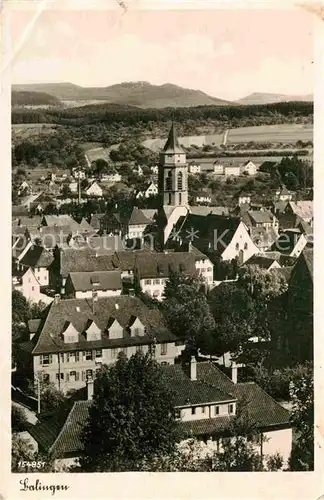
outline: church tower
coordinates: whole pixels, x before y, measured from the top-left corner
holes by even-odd
[[[173,122],[172,124],[167,141],[160,155],[158,186],[160,201],[160,206],[184,207],[188,206],[188,172],[186,160],[186,153],[179,144],[175,129]]]

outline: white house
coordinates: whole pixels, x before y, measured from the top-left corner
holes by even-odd
[[[41,300],[40,285],[34,273],[31,268],[27,268],[29,269],[15,270],[13,273],[12,280],[13,288],[21,292],[26,299],[37,303]]]
[[[156,196],[158,193],[158,187],[155,183],[151,182],[143,191],[139,191],[136,196],[137,199],[142,198],[148,198],[152,196]]]
[[[69,190],[70,188],[71,193],[77,193],[78,191],[78,182],[74,181],[72,181],[72,182],[68,184]]]
[[[195,197],[195,201],[198,203],[211,203],[211,198],[208,194],[204,193],[200,193]]]
[[[132,239],[143,238],[146,228],[152,224],[152,220],[147,217],[142,211],[136,207],[134,207],[128,223],[127,238]]]
[[[213,170],[214,174],[219,175],[224,175],[224,169],[225,169],[224,165],[217,160],[213,163]]]
[[[135,165],[133,168],[133,172],[140,176],[143,176],[143,168],[139,165]]]
[[[114,271],[83,272],[83,271],[70,273],[67,279],[65,287],[67,296],[71,298],[81,299],[84,298],[96,300],[97,297],[112,297],[121,295],[122,289],[121,272],[119,269]]]
[[[102,189],[96,181],[94,181],[85,191],[86,196],[102,197],[103,192]]]
[[[79,179],[82,180],[86,178],[86,174],[84,169],[81,169],[77,167],[72,169],[72,175],[75,179]]]
[[[201,165],[193,161],[189,163],[188,167],[188,171],[190,174],[194,174],[201,173]]]
[[[120,182],[122,178],[122,177],[119,173],[114,170],[109,173],[103,174],[101,177],[101,181],[106,182],[114,182],[112,183]]]
[[[241,175],[241,167],[238,165],[228,165],[224,166],[224,174],[226,177],[237,176]]]
[[[25,271],[30,268],[33,272],[38,282],[41,287],[49,287],[49,267],[54,259],[51,253],[40,245],[31,244],[28,249],[24,254],[17,264],[18,270]]]
[[[244,173],[251,176],[255,176],[257,172],[257,166],[250,160],[249,160],[242,165],[242,171],[243,175]]]
[[[159,171],[159,166],[157,165],[153,165],[155,166],[151,166],[150,169],[152,173],[152,174],[157,175]]]

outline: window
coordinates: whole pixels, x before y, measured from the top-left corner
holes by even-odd
[[[86,360],[92,360],[92,351],[84,351],[84,353],[83,354]]]
[[[93,376],[93,372],[92,369],[88,369],[87,371],[86,369],[85,376],[86,374],[86,379],[88,379],[88,378]]]
[[[96,350],[95,353],[95,357],[97,358],[101,358],[102,356],[102,350],[100,349],[98,350]]]
[[[145,279],[144,282],[145,285],[150,285],[151,283],[151,279]]]
[[[181,418],[181,410],[179,409],[175,409],[175,418]]]
[[[196,414],[196,407],[192,407],[191,410],[191,414],[194,415]]]
[[[210,267],[208,267],[207,270],[207,272],[212,272],[212,268]]]
[[[182,195],[183,194],[179,193],[179,205],[183,204],[182,203]]]
[[[41,355],[40,358],[40,363],[43,367],[44,366],[48,365],[52,363],[52,355]]]
[[[79,353],[73,352],[71,352],[66,354],[66,362],[74,362],[79,360]]]
[[[72,382],[78,381],[79,379],[79,372],[73,371],[72,370],[69,374],[69,380]]]
[[[244,245],[244,250],[247,250],[248,249],[248,245],[246,242]]]
[[[64,373],[59,373],[61,374],[57,373],[56,376],[56,380],[60,380],[58,379],[64,380]]]
[[[215,406],[215,415],[219,415],[219,406]]]
[[[34,286],[33,287],[32,285],[31,290],[34,291]]]
[[[113,359],[117,358],[118,354],[118,348],[115,348],[111,349],[111,358],[113,358]]]
[[[135,328],[134,330],[134,334],[135,336],[139,336],[140,334],[140,329],[139,328]]]
[[[167,344],[165,343],[163,344],[161,344],[161,355],[166,355],[167,353]]]
[[[167,176],[165,180],[165,190],[168,191],[172,190],[172,173],[173,172],[169,171]]]
[[[237,250],[239,250],[239,243],[236,243],[235,248]]]
[[[136,352],[143,352],[143,345],[139,345],[137,346],[136,347]]]
[[[201,408],[203,414],[204,412],[205,414],[205,406],[204,406]]]
[[[154,279],[153,282],[153,284],[157,285],[155,284],[160,284],[160,279]]]
[[[233,404],[229,404],[229,413],[232,414],[233,414],[234,410],[234,405]]]
[[[60,362],[63,363],[64,363],[64,353],[60,353]]]
[[[122,350],[122,352],[126,357],[128,353],[128,348],[127,347],[123,347]]]
[[[168,199],[169,197],[168,202],[168,203],[170,206],[172,202],[171,197],[171,193],[169,193]]]
[[[183,188],[183,175],[181,171],[180,171],[177,176],[177,186],[178,190],[182,190]],[[180,202],[180,198],[179,196],[179,200]]]

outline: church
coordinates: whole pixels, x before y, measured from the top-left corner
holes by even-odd
[[[155,221],[160,249],[177,246],[184,248],[192,243],[195,247],[206,255],[212,254],[215,261],[230,261],[237,258],[241,264],[260,251],[253,242],[245,225],[239,217],[235,217],[216,215],[211,212],[205,215],[196,215],[188,204],[188,168],[185,152],[179,143],[173,122],[166,143],[160,155],[158,178],[158,194],[159,204]]]

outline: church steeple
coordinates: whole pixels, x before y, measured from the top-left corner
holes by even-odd
[[[174,125],[173,121],[170,129],[167,141],[163,149],[164,153],[172,154],[181,153],[185,153],[178,141],[178,139]]]
[[[166,143],[160,155],[159,176],[158,186],[159,184],[160,205],[181,206],[188,206],[188,193],[187,189],[188,183],[188,172],[186,160],[186,153],[180,145],[177,136],[174,124],[172,123]]]

